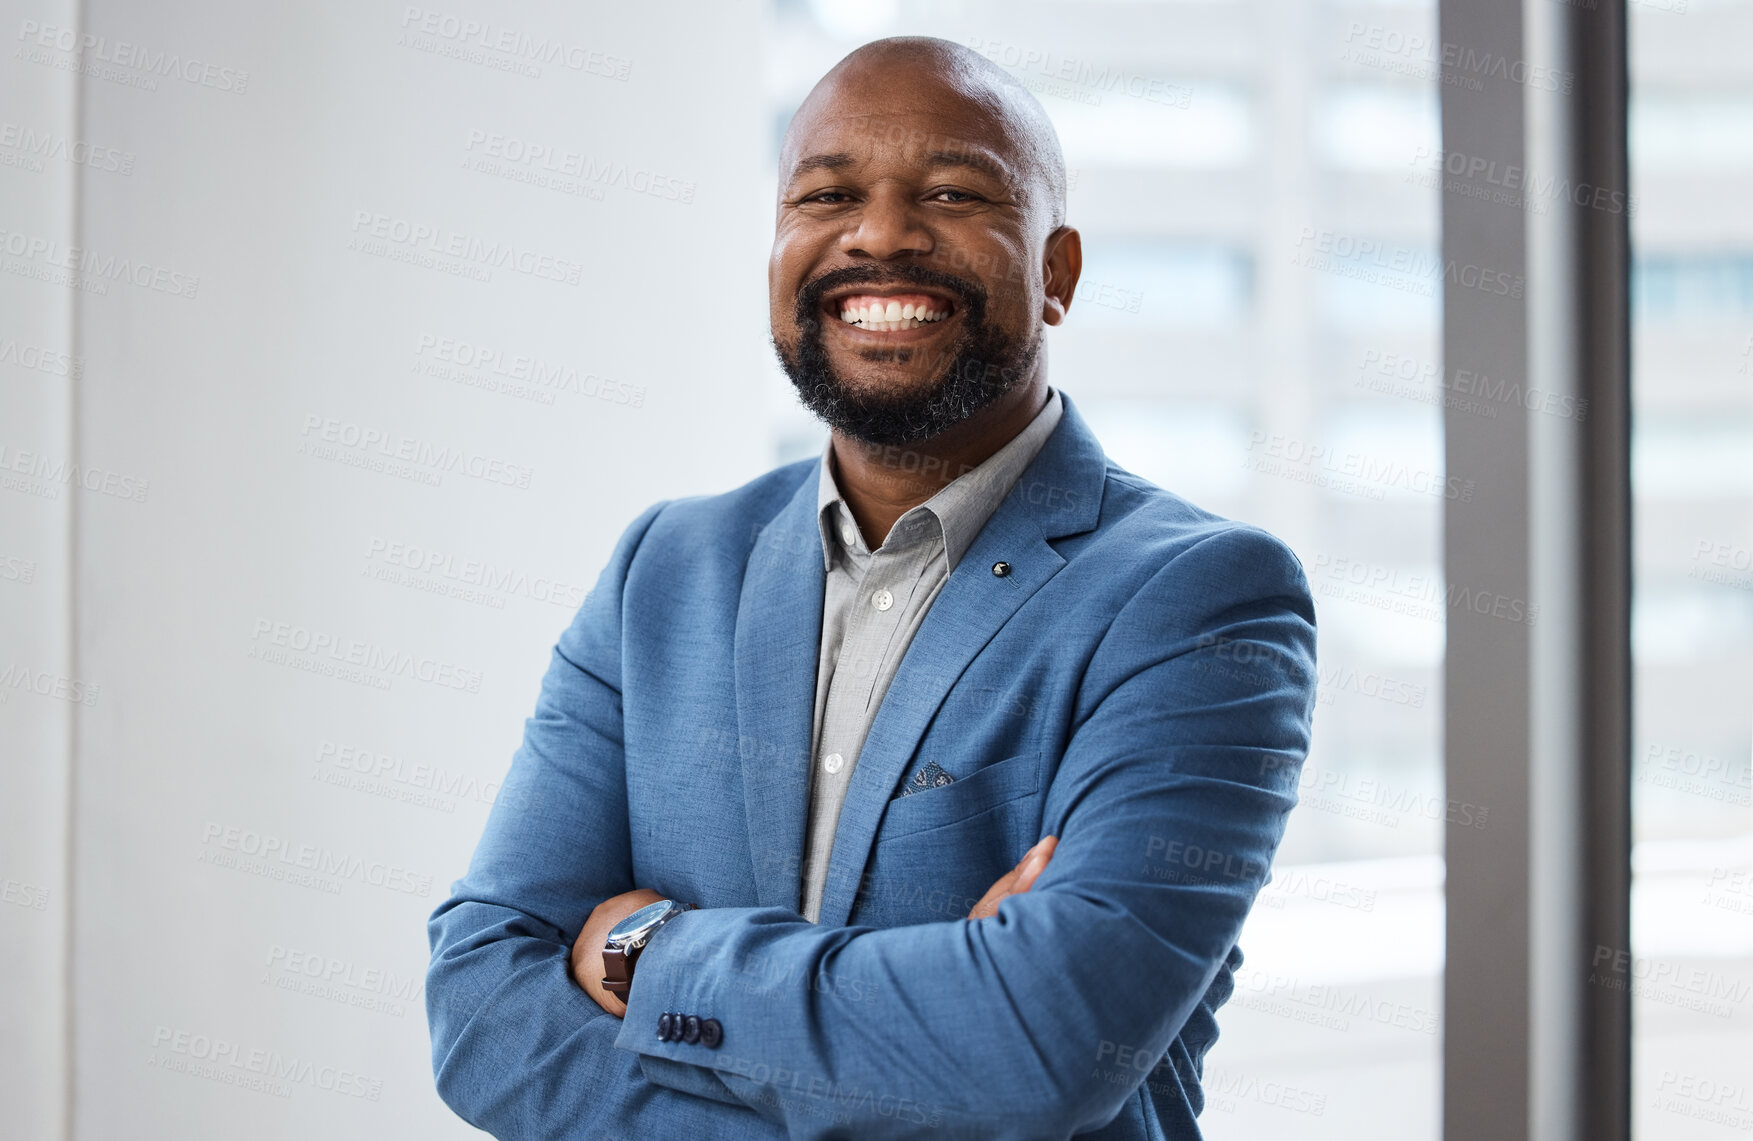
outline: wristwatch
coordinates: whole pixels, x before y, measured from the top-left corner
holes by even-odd
[[[603,954],[604,976],[602,984],[604,990],[625,1002],[631,986],[635,962],[655,932],[677,915],[694,907],[666,899],[645,906],[629,915],[613,927],[606,938]]]

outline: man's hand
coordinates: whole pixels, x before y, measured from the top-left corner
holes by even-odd
[[[642,907],[661,901],[665,897],[649,889],[639,889],[612,897],[597,905],[584,925],[571,950],[570,971],[577,984],[607,1012],[617,1017],[624,1017],[626,1008],[621,1000],[603,989],[603,952],[608,934],[616,924]]]
[[[996,881],[970,912],[969,919],[979,919],[995,915],[1000,902],[1008,896],[1027,892],[1051,859],[1057,843],[1057,837],[1047,836],[1031,848],[1014,868]]]
[[[623,1002],[602,988],[603,971],[602,954],[609,931],[623,919],[640,908],[665,898],[650,889],[639,889],[609,898],[594,909],[574,943],[570,957],[570,971],[575,981],[605,1011],[617,1017],[624,1017],[626,1008]],[[1058,838],[1050,836],[1038,842],[1012,870],[996,881],[968,915],[971,920],[995,915],[1000,902],[1008,896],[1027,892],[1051,859]]]

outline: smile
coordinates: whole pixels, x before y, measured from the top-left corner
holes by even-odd
[[[884,333],[900,332],[947,320],[955,311],[955,304],[950,300],[923,293],[888,294],[854,293],[830,300],[827,307],[843,322],[869,332]]]

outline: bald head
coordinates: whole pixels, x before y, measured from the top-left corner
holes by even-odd
[[[1045,232],[1064,226],[1066,214],[1066,169],[1056,131],[1042,105],[1016,78],[975,50],[948,40],[921,36],[902,36],[873,41],[848,54],[818,82],[790,122],[780,154],[780,181],[783,186],[798,172],[800,162],[821,161],[809,145],[815,132],[832,121],[863,120],[858,126],[887,144],[978,162],[983,155],[999,159],[1022,201],[1018,202]],[[936,128],[902,125],[896,111],[925,112],[940,122]]]

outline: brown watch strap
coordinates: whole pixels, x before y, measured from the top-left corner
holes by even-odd
[[[626,950],[606,945],[602,955],[604,967],[603,989],[626,1003],[632,980],[634,964],[643,949],[644,943]],[[694,910],[696,905],[678,904],[675,911],[667,916],[648,932],[647,939],[665,922],[682,911]]]
[[[631,985],[633,963],[624,950],[611,947],[604,950],[603,955],[604,976],[602,984],[604,990],[625,1002]]]

